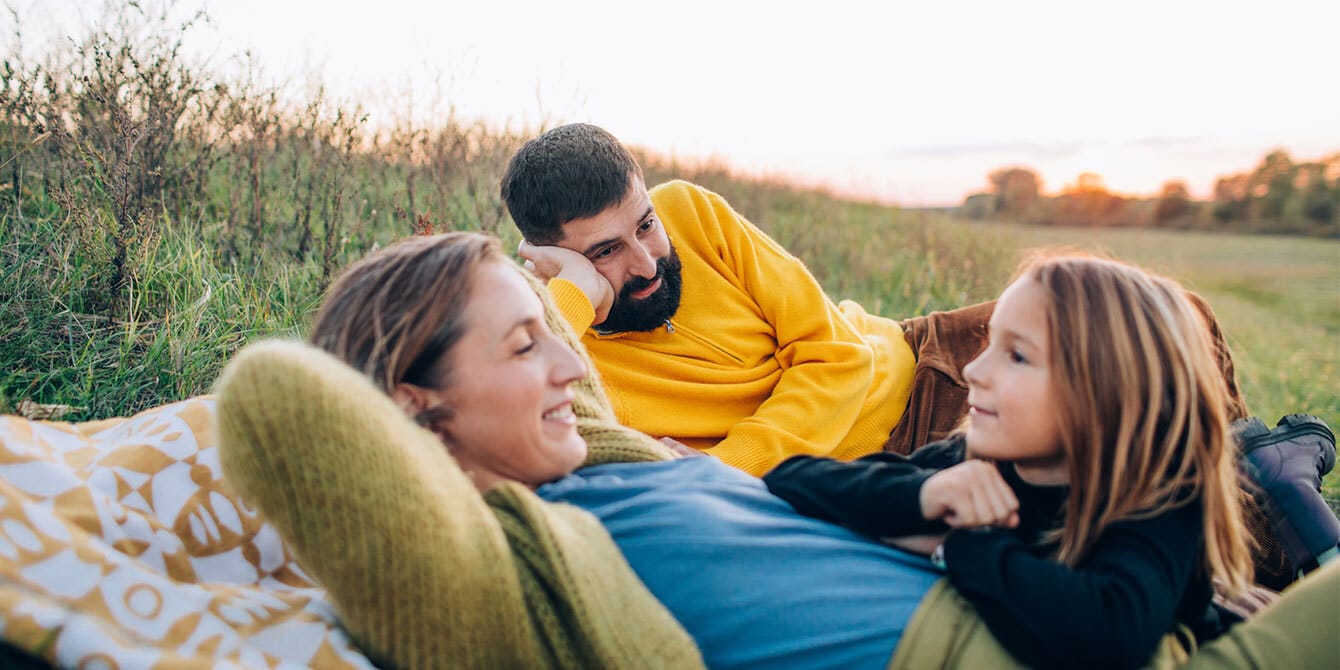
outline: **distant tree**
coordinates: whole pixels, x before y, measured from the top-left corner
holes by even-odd
[[[1286,206],[1293,194],[1296,168],[1292,160],[1284,150],[1275,150],[1268,154],[1248,178],[1248,194],[1250,199],[1252,212],[1256,218],[1275,221],[1283,218]]]
[[[1247,211],[1247,203],[1249,192],[1247,175],[1239,174],[1217,178],[1214,190],[1213,216],[1221,223],[1227,223],[1245,220]]]
[[[1084,172],[1077,177],[1076,184],[1067,191],[1073,193],[1105,193],[1106,189],[1102,178],[1100,174],[1089,172]]]
[[[996,212],[996,196],[990,193],[974,193],[968,195],[960,209],[961,215],[966,218],[977,220],[987,219]]]
[[[995,213],[1016,216],[1027,213],[1037,202],[1041,188],[1041,180],[1033,170],[1019,165],[995,170],[988,175],[995,197]]]
[[[1066,188],[1053,202],[1053,219],[1055,223],[1062,225],[1101,226],[1116,225],[1128,225],[1134,223],[1125,211],[1127,199],[1108,192],[1100,175],[1093,173],[1082,173],[1077,179],[1076,183]]]
[[[1332,212],[1332,220],[1335,224],[1340,224],[1340,152],[1322,161],[1326,164],[1326,173],[1331,194]],[[1337,225],[1336,228],[1340,228],[1340,225]]]
[[[1162,187],[1154,212],[1154,221],[1156,225],[1162,226],[1169,222],[1186,216],[1191,210],[1191,203],[1188,189],[1184,181],[1167,181]]]
[[[1333,193],[1326,177],[1327,164],[1320,162],[1298,164],[1294,186],[1297,191],[1293,201],[1300,217],[1316,224],[1329,224],[1335,217],[1335,206]]]

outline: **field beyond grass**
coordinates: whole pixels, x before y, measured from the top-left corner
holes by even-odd
[[[1240,381],[1253,412],[1272,423],[1282,414],[1300,411],[1317,414],[1333,424],[1340,424],[1340,261],[1340,240],[1126,229],[1100,230],[943,222],[964,235],[988,234],[1020,250],[1035,247],[1071,246],[1108,253],[1172,277],[1206,297],[1218,315],[1235,356]]]
[[[1252,412],[1272,426],[1282,415],[1297,412],[1319,415],[1334,428],[1340,427],[1340,241],[1334,240],[1155,230],[1038,227],[1009,224],[971,223],[942,218],[927,218],[919,225],[932,227],[942,251],[927,248],[922,262],[932,263],[961,249],[978,250],[977,263],[966,257],[958,265],[976,276],[957,279],[980,289],[972,298],[982,298],[998,292],[1008,280],[1014,264],[1029,249],[1039,247],[1073,247],[1106,253],[1165,274],[1202,294],[1216,311],[1234,355],[1238,379]],[[868,287],[858,295],[844,294],[831,288],[845,284],[838,272],[824,280],[836,297],[851,297],[873,305],[889,305],[880,309],[887,316],[902,317],[898,308],[915,310],[917,306],[890,299],[901,294],[898,286]],[[1340,473],[1333,472],[1325,479],[1325,491],[1332,506],[1340,511]],[[869,253],[853,248],[849,253]]]

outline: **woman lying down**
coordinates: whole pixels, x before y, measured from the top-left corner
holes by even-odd
[[[1174,283],[1111,261],[1066,256],[1033,261],[1005,291],[992,319],[990,347],[966,370],[973,410],[967,433],[903,459],[883,457],[852,471],[814,459],[789,462],[761,481],[708,458],[676,458],[658,442],[617,424],[569,328],[491,237],[457,232],[396,243],[352,266],[329,292],[308,345],[266,342],[246,348],[218,383],[221,456],[228,479],[275,524],[313,575],[328,589],[348,630],[376,662],[391,667],[740,668],[1035,667],[1340,667],[1340,569],[1318,569],[1262,614],[1227,628],[1210,605],[1212,579],[1234,591],[1250,583],[1246,536],[1236,508],[1232,442],[1224,419],[1224,385],[1197,316]],[[864,491],[864,498],[843,501],[843,490]]]

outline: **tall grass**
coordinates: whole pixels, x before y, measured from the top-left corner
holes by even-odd
[[[300,336],[322,291],[341,267],[378,246],[417,232],[463,229],[493,232],[514,248],[517,237],[499,199],[498,182],[508,157],[535,129],[506,129],[460,118],[441,94],[425,114],[409,105],[393,119],[373,125],[360,105],[331,99],[320,86],[301,96],[263,82],[254,64],[227,79],[184,56],[184,41],[201,26],[202,15],[163,5],[109,3],[97,29],[53,45],[34,60],[15,44],[0,66],[0,279],[0,410],[13,411],[21,400],[75,408],[71,420],[122,414],[207,391],[222,363],[245,341],[264,335]],[[712,186],[803,255],[810,254],[817,272],[841,291],[897,286],[888,306],[893,312],[954,304],[987,293],[969,279],[917,261],[917,243],[890,246],[889,255],[855,242],[865,236],[907,239],[934,234],[890,232],[905,223],[894,210],[852,203],[770,181],[742,179],[718,165],[684,166],[643,154],[649,182],[675,175]],[[843,247],[862,248],[863,259],[842,259]],[[950,262],[973,262],[959,253]]]

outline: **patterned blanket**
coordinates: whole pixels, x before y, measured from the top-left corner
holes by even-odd
[[[339,628],[325,594],[296,564],[273,527],[239,501],[222,480],[214,440],[212,398],[202,397],[149,410],[133,417],[77,424],[39,421],[0,415],[0,638],[62,667],[164,668],[168,667],[373,668]]]

